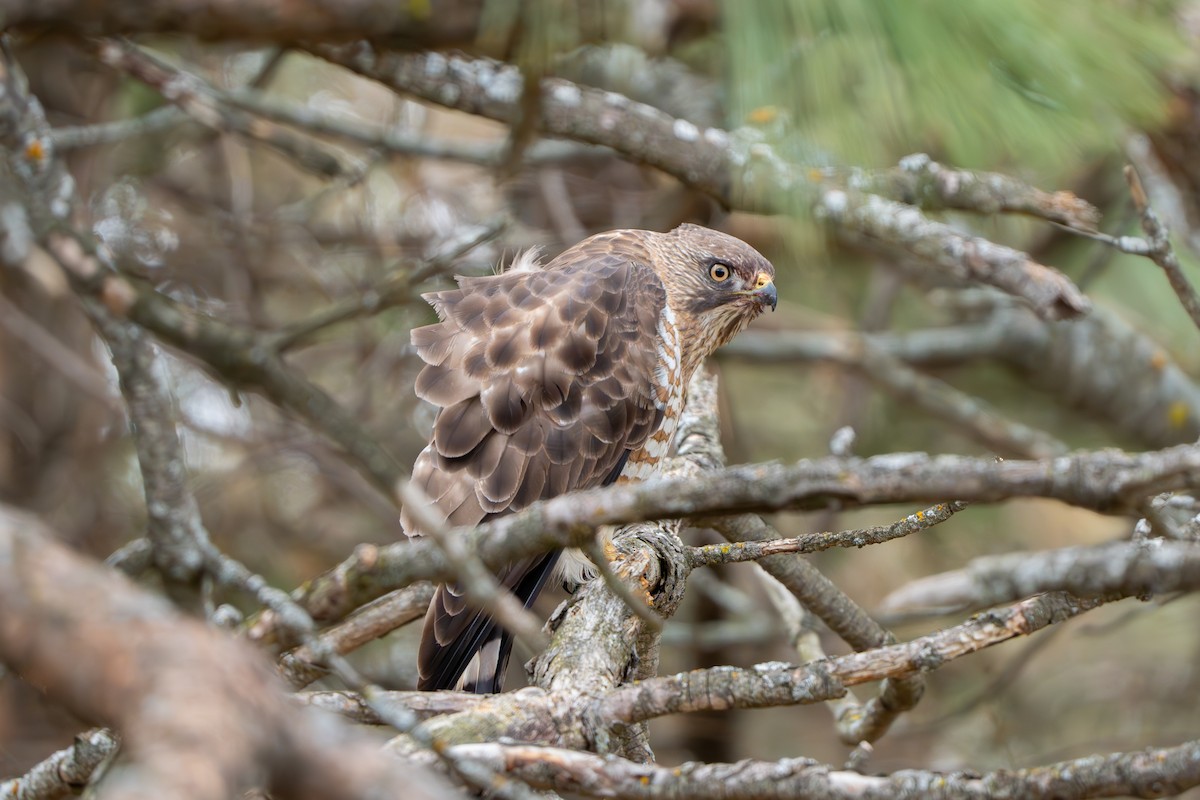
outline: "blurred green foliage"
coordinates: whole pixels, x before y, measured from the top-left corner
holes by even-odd
[[[923,150],[960,167],[1018,169],[1027,174],[1044,172],[1115,145],[1129,125],[1149,125],[1164,109],[1162,76],[1187,53],[1172,17],[1175,3],[1110,0],[912,0],[782,0],[751,5],[727,1],[723,8],[733,89],[729,110],[734,127],[761,116],[764,108],[778,109],[790,123],[780,142],[789,152],[818,152],[817,160],[872,167],[890,164],[903,154]]]

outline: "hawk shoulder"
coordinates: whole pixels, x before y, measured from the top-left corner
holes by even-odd
[[[475,524],[487,515],[520,509],[539,499],[601,484],[629,450],[638,449],[662,422],[660,404],[656,404],[657,337],[667,295],[661,281],[649,267],[615,254],[600,254],[541,270],[459,279],[459,288],[427,295],[442,321],[412,331],[412,341],[425,364],[416,381],[417,395],[439,407],[430,444],[419,460],[413,474],[452,524]]]

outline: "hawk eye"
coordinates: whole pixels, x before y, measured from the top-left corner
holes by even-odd
[[[729,266],[723,263],[717,262],[710,267],[709,274],[712,280],[719,283],[728,280],[732,274]]]

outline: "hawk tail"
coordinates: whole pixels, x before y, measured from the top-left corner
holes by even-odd
[[[484,612],[470,609],[464,612],[470,615],[459,634],[449,643],[423,659],[418,688],[424,690],[457,689],[478,694],[497,693],[502,690],[505,672],[511,655],[512,636]],[[531,608],[557,563],[561,550],[543,556],[527,570],[512,577],[514,581],[505,583],[526,609]],[[439,604],[436,597],[430,608],[430,613],[435,614]],[[427,618],[427,631],[431,628]]]

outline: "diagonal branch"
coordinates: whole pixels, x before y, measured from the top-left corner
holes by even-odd
[[[110,725],[120,733],[133,764],[105,784],[103,796],[128,798],[179,797],[225,799],[266,782],[277,796],[296,798],[369,798],[385,793],[425,798],[456,796],[443,781],[379,753],[371,738],[301,712],[289,702],[259,654],[206,625],[178,614],[166,601],[55,542],[55,535],[34,518],[0,507],[0,649],[0,660],[81,718]]]
[[[216,92],[200,78],[170,65],[143,49],[129,42],[116,40],[101,40],[87,42],[101,62],[117,70],[131,75],[160,93],[165,99],[202,125],[216,131],[229,131],[259,141],[295,162],[301,168],[326,177],[338,177],[347,171],[337,156],[317,141],[300,137],[279,125],[254,118],[221,102]]]
[[[238,387],[261,390],[272,402],[308,421],[347,451],[353,464],[389,497],[402,470],[395,458],[336,401],[270,350],[255,332],[232,325],[179,304],[149,286],[115,272],[102,262],[90,241],[70,230],[63,230],[47,236],[47,249],[65,269],[79,293],[101,300],[112,313],[130,319],[168,343],[204,361],[218,376]]]
[[[463,532],[469,547],[492,569],[524,556],[585,543],[599,525],[631,523],[648,519],[709,518],[748,511],[809,510],[837,503],[842,508],[891,503],[935,503],[952,496],[963,502],[995,502],[1020,497],[1042,497],[1105,513],[1135,513],[1145,498],[1166,491],[1200,488],[1200,448],[1191,444],[1145,453],[1128,453],[1116,450],[1089,451],[1037,462],[916,453],[893,454],[864,458],[824,458],[785,465],[773,464],[738,466],[697,475],[613,486],[561,496]],[[318,620],[340,619],[359,605],[393,589],[421,579],[446,580],[454,573],[433,543],[415,540],[381,547],[364,548],[330,572],[313,580],[301,593],[301,602]],[[1160,584],[1149,581],[1145,591],[1175,590],[1193,583],[1181,574]]]
[[[693,568],[697,567],[757,560],[773,555],[814,553],[837,547],[862,547],[889,541],[923,531],[943,522],[965,507],[964,503],[953,502],[941,503],[910,515],[894,523],[861,529],[805,534],[796,537],[754,541],[742,541],[689,548],[688,554],[689,563]]]
[[[712,127],[702,131],[693,123],[614,93],[588,88],[560,79],[542,79],[539,126],[544,134],[606,146],[634,161],[655,167],[732,208],[759,213],[787,213],[799,207],[812,207],[817,216],[848,235],[882,241],[916,255],[928,266],[953,276],[987,283],[1025,300],[1042,318],[1053,319],[1082,315],[1091,308],[1088,300],[1063,273],[1033,261],[1028,255],[958,231],[948,225],[928,219],[914,206],[822,183],[821,174],[788,162],[751,132],[728,132]],[[523,83],[519,69],[488,60],[438,54],[407,55],[376,49],[365,43],[342,46],[313,46],[313,53],[396,89],[438,104],[512,124],[519,117]],[[927,201],[936,207],[939,197],[931,193]]]
[[[1194,542],[1147,539],[1085,547],[1062,548],[1042,553],[1012,553],[975,559],[964,569],[918,579],[891,593],[883,602],[885,611],[922,606],[979,608],[1044,591],[1065,590],[1079,595],[1096,596],[1117,592],[1127,595],[1195,590],[1200,587],[1200,545]]]
[[[1181,793],[1200,784],[1200,739],[1173,747],[1089,757],[1018,770],[1000,770],[988,773],[905,770],[889,775],[867,775],[847,770],[836,770],[807,758],[790,758],[777,761],[744,760],[733,764],[690,762],[675,766],[637,763],[623,759],[569,750],[497,743],[462,745],[461,752],[517,775],[536,787],[589,797],[616,798],[620,800],[656,800],[663,797],[686,797],[695,800],[754,800],[765,797],[793,800],[816,798],[823,800],[889,800],[900,797],[934,797],[944,800],[985,800],[998,797],[1019,797],[1028,800],[1079,800],[1083,798],[1116,796],[1152,798]]]
[[[843,695],[846,687],[887,678],[901,678],[931,671],[952,660],[1063,621],[1102,604],[1104,600],[1082,600],[1061,592],[1028,599],[1006,609],[994,610],[954,627],[910,641],[796,667],[774,663],[745,668],[722,666],[648,679],[616,688],[600,700],[597,712],[600,717],[629,724],[668,714],[730,708],[755,708],[819,702]]]
[[[0,796],[9,800],[55,800],[76,795],[93,780],[95,771],[118,752],[120,742],[113,733],[105,729],[93,729],[75,737],[73,745],[55,753],[35,766],[22,777],[0,782]]]

